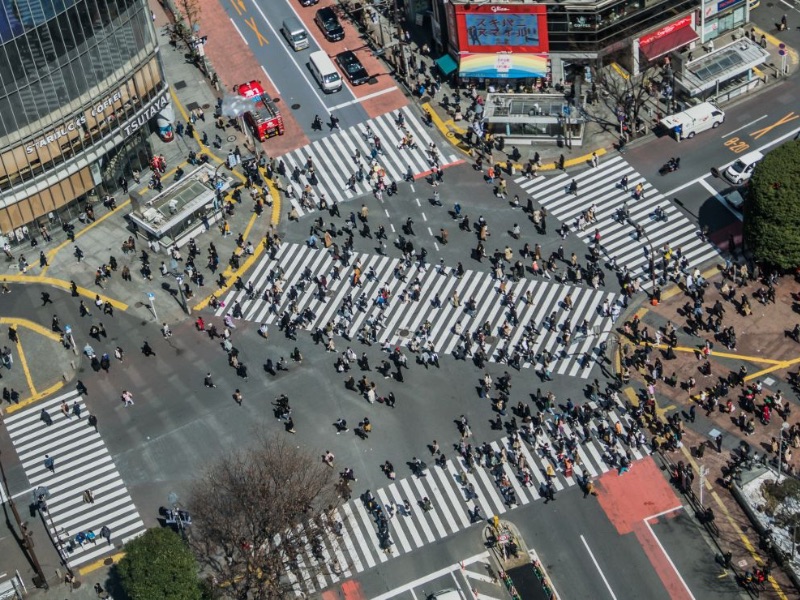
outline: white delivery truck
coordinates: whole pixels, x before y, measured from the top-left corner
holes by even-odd
[[[681,112],[665,117],[660,121],[660,125],[679,141],[684,138],[692,138],[696,134],[704,131],[708,129],[715,128],[724,122],[725,113],[710,102],[705,102]]]

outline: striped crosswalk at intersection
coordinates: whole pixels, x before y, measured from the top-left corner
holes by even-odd
[[[618,301],[618,295],[600,289],[552,283],[545,279],[520,280],[509,284],[507,291],[512,292],[518,320],[514,326],[499,289],[500,283],[492,275],[481,271],[467,270],[460,279],[451,268],[426,267],[423,271],[416,262],[400,278],[396,271],[403,261],[389,257],[363,253],[355,254],[350,265],[360,262],[363,274],[374,270],[374,277],[364,277],[362,287],[353,286],[349,274],[352,270],[344,267],[340,279],[333,279],[334,258],[328,250],[310,248],[306,245],[283,243],[273,259],[265,255],[248,278],[255,292],[251,297],[246,290],[231,291],[223,298],[225,306],[217,309],[217,316],[230,312],[238,302],[244,319],[260,323],[275,324],[294,302],[296,313],[309,309],[313,317],[304,327],[312,331],[331,322],[341,322],[350,338],[354,338],[383,313],[383,325],[377,336],[377,342],[403,346],[428,321],[430,325],[426,338],[441,355],[451,355],[460,343],[458,331],[473,331],[489,322],[491,334],[487,338],[489,360],[497,360],[503,348],[509,348],[509,353],[520,344],[529,344],[523,354],[536,359],[524,361],[524,366],[541,367],[539,358],[545,350],[552,357],[551,372],[588,378],[595,361],[603,358],[600,349],[613,325],[604,308]],[[365,301],[363,311],[357,308],[349,315],[342,305],[349,295],[356,305],[363,294]],[[278,303],[265,300],[264,292],[275,289],[276,283],[284,293]],[[382,309],[376,300],[384,287],[391,293],[389,307]],[[328,282],[324,301],[319,295],[314,280],[324,276]],[[418,277],[418,300],[404,299],[406,291],[413,287]],[[534,341],[526,335],[525,325],[531,323],[539,332]],[[572,338],[565,344],[563,325],[568,321]],[[473,298],[477,309],[468,312],[465,302]],[[507,338],[500,334],[506,321],[511,325]],[[548,328],[543,323],[554,312],[554,324]],[[451,301],[455,292],[461,300],[458,307]],[[569,310],[564,302],[568,293],[573,307]],[[437,308],[434,301],[438,295],[442,306]]]
[[[80,394],[72,391],[35,404],[5,418],[6,427],[32,489],[31,501],[36,490],[44,486],[50,494],[46,501],[47,511],[44,516],[52,537],[62,549],[70,566],[79,566],[117,550],[128,541],[144,532],[145,526],[119,473],[99,433],[88,421],[89,411]],[[59,408],[65,401],[70,411],[77,400],[81,415],[64,416]],[[76,536],[91,531],[96,535],[95,541],[76,541]],[[104,526],[109,528],[111,533],[110,543],[100,535]],[[46,454],[54,460],[53,472],[44,465]],[[42,409],[47,412],[53,422],[49,426],[42,418]],[[94,502],[88,502],[83,493],[91,489]]]
[[[627,451],[633,462],[649,455],[650,449],[645,445],[626,446],[618,439],[609,439],[610,445],[602,441],[596,416],[586,423],[592,437],[577,443],[572,451],[563,454],[557,450],[565,440],[573,437],[581,439],[580,424],[546,422],[541,432],[520,438],[517,450],[510,436],[491,443],[489,454],[482,449],[482,456],[470,470],[461,456],[448,460],[441,466],[430,465],[423,476],[411,476],[395,480],[372,492],[376,505],[371,512],[364,497],[351,499],[338,508],[332,518],[343,525],[339,533],[331,533],[312,556],[310,545],[292,576],[305,593],[312,593],[378,565],[460,532],[494,515],[500,515],[542,499],[542,486],[548,477],[548,465],[555,474],[551,481],[556,492],[579,485],[583,477],[594,478],[618,467],[608,463],[610,453],[622,454]],[[630,415],[611,409],[602,427],[613,429],[618,421],[622,424],[622,439],[631,424]],[[376,518],[379,512],[387,516],[391,553],[379,541]],[[570,454],[576,458],[571,474],[565,470],[564,458]],[[432,502],[431,510],[423,510],[422,503],[426,497]],[[527,475],[518,468],[518,458],[524,459]],[[474,517],[476,507],[480,509],[479,519]],[[411,510],[405,511],[406,502]]]
[[[380,140],[381,151],[376,158],[380,166],[385,170],[387,180],[401,182],[410,168],[413,174],[426,173],[433,167],[428,152],[429,145],[434,142],[427,127],[406,111],[405,127],[412,134],[417,144],[416,148],[398,148],[404,135],[400,127],[395,123],[396,113],[387,113],[357,126],[342,130],[281,156],[286,166],[286,175],[295,192],[290,200],[300,217],[310,210],[301,204],[300,197],[308,181],[304,173],[297,179],[292,178],[295,167],[303,171],[310,157],[314,166],[317,183],[311,186],[318,200],[324,194],[328,202],[335,200],[340,203],[372,191],[374,182],[366,177],[352,188],[348,188],[348,180],[358,169],[356,151],[360,152],[360,160],[366,171],[369,167],[371,152],[374,145],[371,138],[365,133],[368,127]],[[439,164],[443,167],[458,161],[458,157],[450,151],[450,147],[439,147]]]
[[[596,208],[596,222],[588,224],[585,231],[577,233],[587,243],[593,242],[595,229],[599,229],[602,237],[602,248],[608,259],[615,258],[619,267],[627,267],[632,276],[640,278],[644,287],[649,287],[648,252],[651,244],[657,262],[661,259],[663,246],[667,243],[673,252],[680,251],[688,260],[691,267],[699,266],[707,260],[720,258],[719,249],[701,237],[699,228],[619,155],[602,162],[599,166],[574,175],[563,172],[551,177],[540,176],[533,178],[519,177],[514,180],[553,216],[562,222],[567,222],[575,233],[574,222],[594,204]],[[624,206],[628,210],[629,220],[623,223],[616,218],[617,211]],[[638,184],[642,184],[645,196],[637,200],[633,198],[633,191]],[[579,186],[577,195],[570,194],[568,187],[573,178]],[[645,235],[638,240],[634,229],[637,224],[643,227]],[[656,218],[656,208],[661,208],[667,218],[666,222]],[[626,175],[628,179],[627,191],[620,183]]]

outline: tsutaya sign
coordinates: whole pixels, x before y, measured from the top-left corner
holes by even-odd
[[[102,116],[105,110],[123,99],[122,91],[118,90],[93,106],[90,111],[81,114],[51,131],[47,135],[35,140],[26,146],[26,154],[34,154],[38,148],[43,148],[63,138],[80,129],[85,127],[87,120],[87,113],[94,117]],[[146,123],[168,104],[168,97],[163,94],[147,107],[142,114],[126,122],[122,126],[126,136],[130,135]]]
[[[639,39],[640,46],[645,46],[674,32],[685,27],[691,26],[692,22],[692,14],[683,17],[672,23],[671,23],[664,27],[644,36]]]
[[[127,137],[144,125],[168,105],[169,100],[166,94],[163,94],[151,103],[141,114],[125,123],[122,127]]]

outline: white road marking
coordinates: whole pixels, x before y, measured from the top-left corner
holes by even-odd
[[[360,98],[357,97],[354,99],[329,108],[331,111],[339,109],[371,99],[393,91],[399,89],[395,86],[376,92]]]
[[[594,555],[588,545],[583,535],[581,535],[580,538],[584,545],[600,575],[607,588],[610,595],[613,600],[617,600],[615,595],[606,577],[600,567]]]
[[[769,115],[764,115],[758,118],[743,126],[730,132],[722,137],[721,139],[724,139],[740,131],[749,127],[755,123],[762,120]]]
[[[246,45],[249,45],[245,37],[232,18],[230,18],[230,20],[236,30]]]

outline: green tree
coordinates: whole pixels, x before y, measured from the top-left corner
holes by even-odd
[[[126,555],[116,566],[122,588],[131,600],[151,600],[157,598],[168,600],[201,600],[203,596],[198,578],[198,569],[196,561],[190,549],[185,545],[180,537],[170,529],[159,528],[148,530],[145,534],[126,545]]]
[[[744,214],[744,233],[746,246],[753,254],[756,260],[781,269],[792,269],[800,266],[800,141],[791,141],[770,152],[757,166],[751,179],[749,197],[745,203]]]

